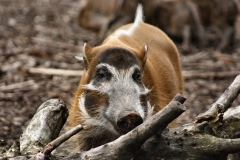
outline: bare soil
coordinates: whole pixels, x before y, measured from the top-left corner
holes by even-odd
[[[71,98],[78,84],[80,77],[74,76],[57,76],[38,74],[32,74],[28,72],[29,68],[34,67],[39,67],[72,70],[83,70],[83,64],[75,59],[76,55],[81,54],[81,47],[85,41],[93,44],[97,36],[97,34],[82,28],[77,25],[76,19],[81,0],[71,0],[67,1],[55,0],[44,0],[40,1],[26,0],[13,1],[5,0],[0,0],[0,100],[0,140],[4,140],[9,146],[18,139],[22,132],[29,122],[39,106],[48,99],[55,98],[59,98],[69,106]],[[234,72],[240,73],[240,47],[239,43],[240,35],[240,20],[238,20],[235,46],[223,52],[214,51],[215,46],[200,48],[192,47],[191,52],[185,53],[180,50],[183,71],[189,73],[190,71],[195,75],[191,76],[185,76],[184,95],[187,99],[185,105],[188,109],[179,119],[180,124],[190,123],[199,113],[207,110],[220,96],[235,78]],[[211,73],[220,74],[225,74],[222,76],[205,75]],[[239,105],[240,99],[235,100],[234,106]]]

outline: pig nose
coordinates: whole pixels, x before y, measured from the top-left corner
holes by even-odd
[[[117,121],[117,126],[124,134],[130,131],[134,128],[144,122],[143,121],[143,120],[139,114],[135,113],[130,113],[125,116],[121,118]]]

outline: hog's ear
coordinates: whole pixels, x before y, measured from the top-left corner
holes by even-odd
[[[142,69],[143,69],[145,65],[147,60],[148,47],[149,46],[145,45],[142,50],[141,53],[140,62],[141,60],[142,65]]]
[[[83,58],[86,71],[87,70],[90,62],[92,58],[92,48],[86,43],[84,43],[83,50]]]

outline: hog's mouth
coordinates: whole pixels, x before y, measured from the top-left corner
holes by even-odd
[[[125,134],[132,130],[138,126],[143,123],[143,120],[139,114],[133,113],[131,113],[121,118],[117,121],[117,127],[120,132],[124,134]]]
[[[80,132],[79,131],[80,136],[83,140],[85,143],[80,144],[83,146],[83,150],[88,150],[102,145],[113,141],[120,137],[120,136],[125,134],[129,132],[136,127],[142,123],[143,123],[143,120],[139,120],[139,118],[137,118],[133,116],[133,117],[127,118],[127,122],[124,118],[118,120],[118,124],[113,123],[109,121],[109,120],[105,118],[101,118],[101,120],[98,120],[94,118],[89,118],[85,119],[83,126],[84,129]],[[128,121],[132,119],[133,121],[134,119],[134,124],[130,125],[129,125]]]

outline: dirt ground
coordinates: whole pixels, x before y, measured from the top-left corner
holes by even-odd
[[[67,1],[55,0],[22,0],[16,1],[0,0],[0,99],[0,140],[5,140],[9,146],[16,140],[17,140],[39,106],[48,99],[55,98],[59,98],[69,106],[69,102],[74,92],[79,81],[80,77],[76,76],[56,76],[40,74],[33,74],[28,72],[29,68],[34,67],[39,67],[72,70],[83,70],[83,64],[76,60],[75,56],[81,53],[81,48],[84,42],[93,43],[97,35],[78,26],[76,21],[80,0],[71,0]],[[204,111],[214,103],[234,79],[237,73],[240,73],[240,46],[236,42],[235,47],[221,53],[214,50],[215,46],[210,46],[206,48],[197,48],[192,46],[193,50],[189,53],[181,52],[181,58],[183,70],[185,74],[184,95],[187,99],[185,105],[188,109],[179,119],[180,124],[190,123],[199,113]],[[239,41],[240,37],[240,23],[238,19],[236,39]],[[239,98],[234,102],[234,106],[239,105],[240,100]],[[218,76],[210,75],[213,73],[216,75],[223,74],[223,76]]]

